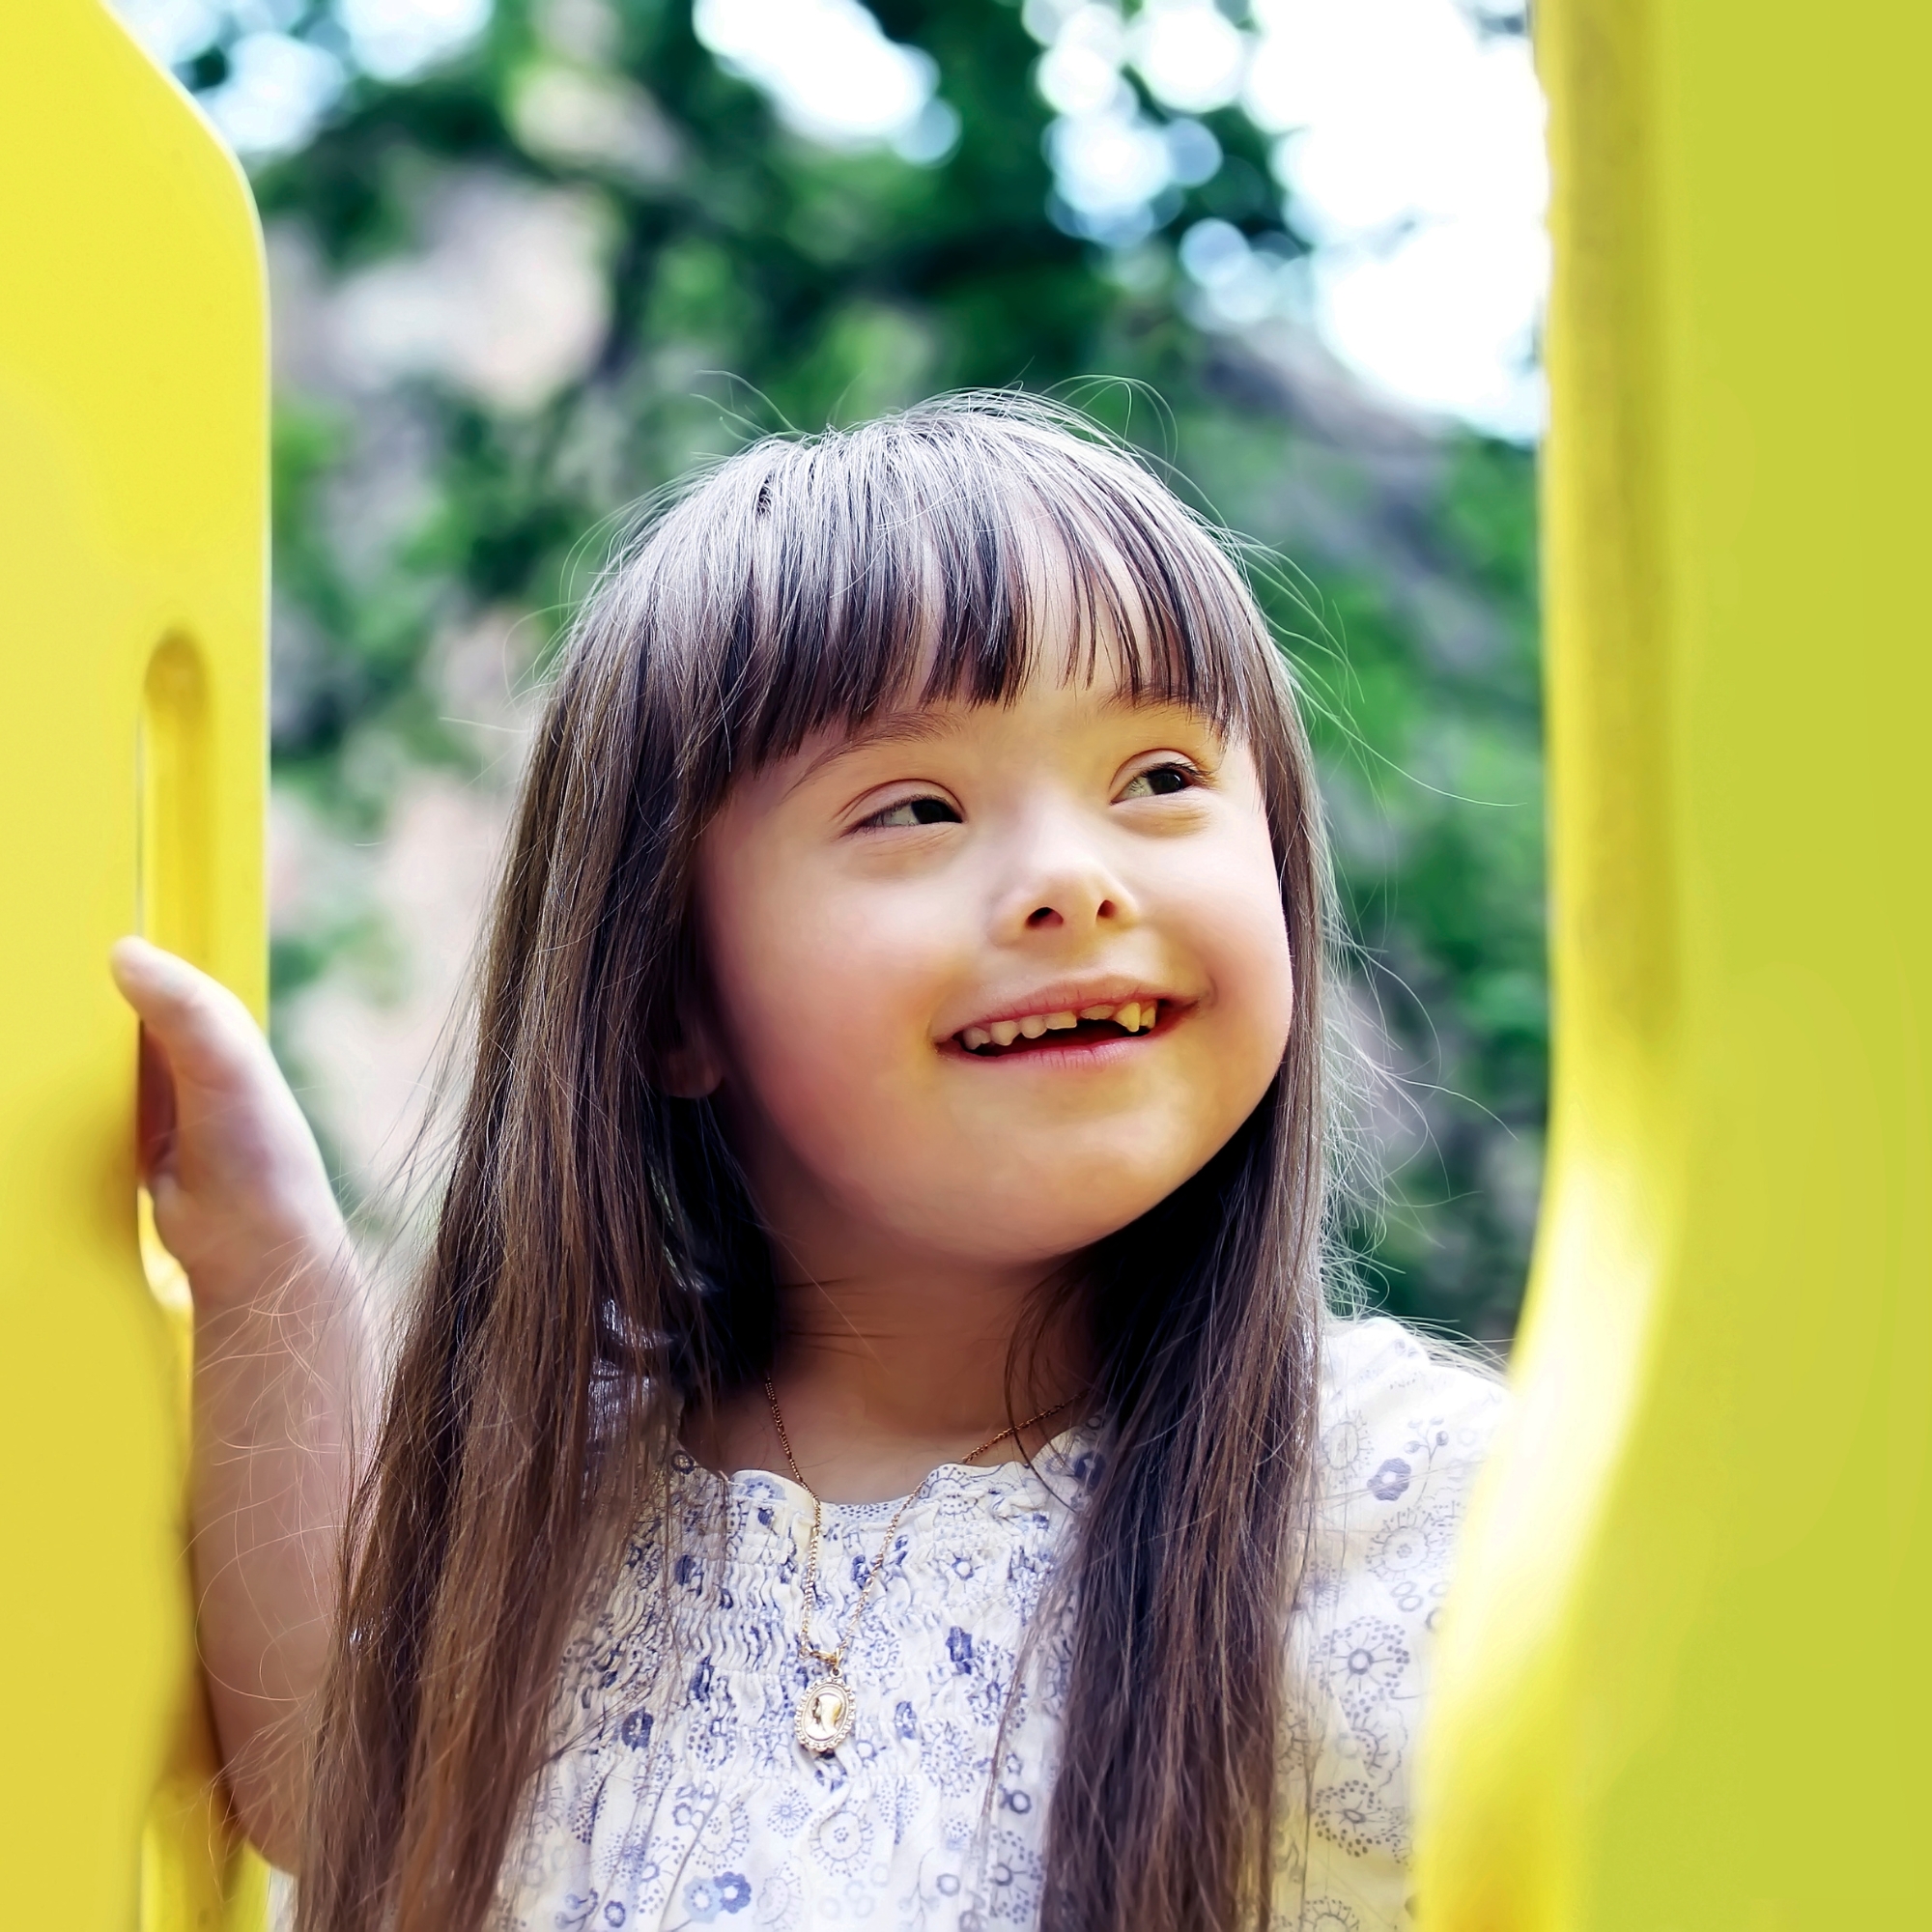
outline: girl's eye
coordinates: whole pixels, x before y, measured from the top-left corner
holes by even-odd
[[[934,796],[925,796],[901,801],[864,821],[867,826],[885,829],[962,822],[959,812],[945,799]]]
[[[1199,776],[1187,767],[1177,764],[1168,764],[1143,771],[1128,781],[1122,794],[1122,799],[1129,798],[1172,795],[1193,787]]]

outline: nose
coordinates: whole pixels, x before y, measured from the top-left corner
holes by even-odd
[[[1137,916],[1132,895],[1097,838],[1068,815],[1043,813],[1030,825],[1012,855],[1012,877],[1003,896],[999,923],[1003,939],[1058,930],[1072,933],[1131,924]]]

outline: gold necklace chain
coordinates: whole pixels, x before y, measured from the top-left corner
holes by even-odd
[[[863,1579],[843,1634],[829,1652],[810,1643],[810,1632],[818,1611],[817,1579],[824,1505],[798,1466],[773,1381],[767,1374],[764,1387],[773,1421],[792,1477],[812,1500],[812,1512],[804,1592],[805,1612],[797,1643],[802,1658],[822,1667],[820,1674],[809,1684],[796,1711],[796,1732],[800,1745],[822,1755],[836,1749],[850,1735],[855,1712],[850,1692],[841,1676],[844,1656],[858,1631],[868,1594],[881,1573],[902,1519],[930,1484],[932,1471],[899,1504],[889,1522],[879,1549]],[[968,1465],[1009,1437],[1016,1438],[1072,1405],[1071,1396],[1018,1424],[1010,1424],[957,1460]]]

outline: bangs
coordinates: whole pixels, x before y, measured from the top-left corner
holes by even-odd
[[[821,730],[850,733],[883,714],[947,701],[1010,703],[1036,674],[1089,681],[1110,675],[1129,700],[1178,702],[1244,736],[1260,711],[1272,708],[1274,644],[1240,574],[1208,528],[1129,455],[1068,428],[1044,408],[1005,398],[924,406],[895,417],[804,440],[766,440],[728,460],[658,522],[624,569],[631,630],[652,655],[676,661],[695,715],[708,722],[730,771],[781,759]]]

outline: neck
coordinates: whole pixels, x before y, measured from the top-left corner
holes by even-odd
[[[1038,1319],[1043,1270],[959,1265],[927,1259],[915,1266],[867,1268],[835,1278],[785,1282],[781,1289],[779,1349],[772,1378],[800,1475],[828,1501],[875,1501],[907,1493],[938,1463],[962,1460],[996,1432],[1067,1404],[975,1459],[980,1465],[1030,1454],[1078,1418],[1075,1397],[1089,1378],[1083,1326],[1075,1297],[1057,1296],[1043,1324]],[[789,1474],[762,1387],[734,1398],[692,1447],[715,1467],[764,1467]],[[1015,1336],[1037,1338],[1021,1359],[1011,1359]]]

